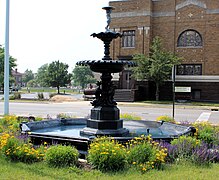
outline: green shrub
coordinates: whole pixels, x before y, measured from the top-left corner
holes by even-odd
[[[106,138],[108,137],[102,137],[95,139],[90,145],[90,147],[88,153],[88,162],[95,168],[102,171],[117,171],[122,170],[126,167],[127,163],[126,158],[126,150],[124,146],[120,144],[116,141],[112,139]]]
[[[165,161],[166,155],[167,157],[166,149],[163,148],[158,146],[158,143],[154,142],[150,137],[151,136],[144,136],[142,135],[141,137],[137,137],[133,139],[127,143],[127,150],[128,148],[127,157],[128,163],[136,166],[142,172],[155,168],[157,169],[161,169]]]
[[[193,150],[201,145],[201,141],[196,139],[195,137],[187,136],[181,136],[177,139],[175,139],[171,141],[171,145],[175,146],[175,150],[174,154],[175,152],[175,157],[180,158],[178,159],[182,159],[189,158],[192,154]]]
[[[54,167],[67,167],[76,165],[78,162],[79,153],[78,152],[76,148],[71,146],[61,145],[56,145],[58,146],[53,146],[49,147],[45,155],[45,161],[49,166]]]
[[[21,93],[17,92],[14,93],[15,99],[21,99]]]
[[[45,99],[44,98],[44,94],[42,93],[37,92],[39,93],[36,95],[38,95],[38,99],[41,100]]]
[[[120,119],[131,120],[141,120],[141,117],[134,114],[124,113],[125,114],[120,114]]]
[[[61,113],[57,114],[57,116],[58,119],[63,119],[76,118],[76,116],[74,115],[69,114],[65,113]]]
[[[131,164],[135,163],[140,164],[142,164],[148,161],[154,161],[156,158],[156,150],[151,143],[146,141],[147,142],[138,143],[140,144],[135,144],[136,141],[134,139],[133,142],[129,142],[131,143],[135,143],[130,146],[129,149],[128,157],[128,162]]]
[[[1,144],[0,148],[2,153],[8,159],[12,161],[15,161],[27,163],[31,163],[35,162],[42,161],[44,156],[44,150],[45,150],[44,146],[41,146],[41,147],[37,149],[33,148],[33,147],[31,143],[26,143],[23,141],[17,138],[6,133],[2,136],[1,137]]]
[[[202,122],[204,123],[194,123],[193,125],[196,129],[197,133],[196,131],[197,138],[201,140],[210,145],[211,144],[219,144],[219,128],[217,127],[212,126],[211,124],[207,122]]]
[[[21,99],[21,94],[19,92],[15,92],[13,95],[9,96],[9,100]]]
[[[0,124],[0,131],[7,132],[11,132],[15,133],[19,131],[19,125],[21,121],[19,120],[18,119],[16,116],[11,115],[9,116],[8,114],[6,117],[5,115],[2,119],[1,117]]]
[[[160,116],[155,120],[158,121],[163,121],[172,123],[176,123],[176,121],[171,117],[166,115],[164,116]]]
[[[35,121],[40,121],[45,120],[41,117],[35,117]]]
[[[9,100],[15,100],[15,96],[14,95],[10,95],[12,96],[9,96]]]

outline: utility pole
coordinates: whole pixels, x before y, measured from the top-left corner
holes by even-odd
[[[10,70],[9,63],[9,14],[10,0],[6,0],[6,13],[5,30],[5,49],[4,54],[5,52],[4,67],[4,115],[8,115],[9,113],[9,68]]]

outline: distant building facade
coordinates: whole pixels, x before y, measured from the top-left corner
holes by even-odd
[[[219,101],[219,2],[216,0],[126,0],[120,1],[111,1],[110,3],[115,9],[112,13],[112,20],[110,26],[111,30],[123,33],[123,37],[119,39],[114,40],[111,45],[111,55],[113,59],[124,59],[131,60],[133,55],[140,53],[148,55],[150,46],[153,38],[157,36],[161,37],[163,45],[166,50],[174,53],[183,58],[182,64],[176,67],[176,86],[181,87],[191,87],[191,98],[195,100],[202,100]],[[128,89],[141,87],[147,100],[154,97],[154,88],[153,83],[145,81],[141,82],[134,81],[130,76],[131,72],[126,70],[122,73],[120,73],[120,79],[118,83],[118,88]],[[171,99],[172,95],[172,84],[170,80],[161,88],[160,95],[161,99]]]
[[[22,81],[22,76],[23,78],[24,73],[22,73],[18,72],[17,67],[14,71],[13,69],[12,72],[11,71],[13,78],[14,76],[15,81],[12,85],[12,88],[19,88],[23,86],[24,86],[25,83]]]

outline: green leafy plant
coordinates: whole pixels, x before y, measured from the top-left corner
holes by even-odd
[[[19,130],[19,125],[21,121],[22,120],[20,120],[15,116],[11,115],[9,116],[8,114],[6,117],[5,115],[2,119],[1,117],[0,124],[0,133],[1,131],[4,132],[17,133]]]
[[[117,171],[122,170],[126,167],[127,163],[126,158],[126,150],[124,146],[120,144],[116,141],[112,139],[110,139],[106,137],[100,137],[96,139],[90,144],[90,147],[88,153],[88,160],[91,165],[95,168],[102,171]]]
[[[136,137],[128,142],[127,145],[127,149],[128,149],[127,153],[127,157],[128,163],[134,165],[143,173],[149,170],[154,168],[159,169],[161,169],[165,161],[166,155],[167,157],[166,149],[161,147],[162,146],[158,146],[158,143],[153,141],[152,140],[150,136],[146,136],[142,135],[141,137]]]
[[[76,116],[74,115],[69,114],[65,113],[61,113],[57,114],[57,116],[58,119],[63,119],[76,118]]]
[[[187,136],[181,136],[177,139],[175,139],[171,141],[171,145],[175,146],[174,150],[175,148],[174,154],[175,152],[175,157],[177,157],[180,161],[180,159],[184,159],[189,158],[192,154],[193,150],[197,147],[201,145],[201,141],[196,139],[195,137]]]
[[[14,93],[15,99],[21,99],[21,93],[17,92]]]
[[[31,163],[35,162],[42,161],[44,156],[45,150],[46,150],[44,146],[40,146],[39,148],[35,149],[31,143],[27,142],[27,143],[22,140],[17,138],[12,135],[5,133],[1,136],[0,140],[1,140],[0,144],[0,148],[2,153],[8,159],[12,161],[15,161],[27,163]]]
[[[122,119],[129,120],[141,120],[141,117],[134,114],[124,113],[125,114],[120,114],[120,118]]]
[[[38,99],[41,100],[45,99],[44,98],[44,94],[42,93],[38,93],[37,96],[38,94]]]
[[[207,122],[202,122],[204,123],[194,123],[193,125],[196,129],[197,132],[196,133],[197,138],[201,140],[210,145],[213,144],[219,144],[219,128],[217,127],[212,126],[211,124]]]
[[[78,159],[79,155],[78,151],[75,147],[63,145],[58,145],[56,146],[50,146],[47,151],[45,155],[45,161],[49,166],[54,167],[67,167],[76,165],[78,163]]]
[[[157,117],[156,121],[163,121],[172,123],[176,123],[176,122],[172,117],[165,115],[166,116],[161,116]]]

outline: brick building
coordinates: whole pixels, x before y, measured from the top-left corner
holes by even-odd
[[[16,89],[21,87],[25,84],[22,80],[22,78],[24,74],[25,73],[22,73],[18,72],[17,67],[14,71],[12,68],[11,74],[12,72],[12,76],[13,76],[15,81],[13,81],[15,82],[11,84],[12,89]]]
[[[142,53],[147,55],[149,51],[149,47],[152,41],[153,37],[157,36],[161,37],[163,45],[165,49],[174,53],[183,58],[182,64],[176,67],[176,86],[185,87],[191,87],[191,98],[197,100],[204,100],[219,101],[219,0],[122,0],[120,1],[111,1],[109,4],[115,8],[112,13],[112,20],[110,26],[111,30],[123,33],[124,36],[120,39],[114,40],[111,45],[111,55],[113,59],[124,59],[131,60],[133,54]],[[120,79],[118,84],[118,88],[141,88],[145,98],[150,99],[154,97],[154,87],[152,83],[146,81],[142,82],[133,81],[130,77],[131,72],[126,70],[120,74]],[[168,80],[161,89],[160,95],[161,99],[172,99],[172,82]]]

